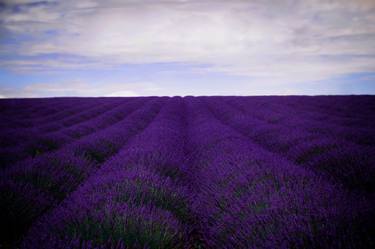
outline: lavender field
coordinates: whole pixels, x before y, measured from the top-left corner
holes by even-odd
[[[366,248],[375,248],[374,202],[375,176],[375,96],[340,96],[290,97],[182,97],[12,99],[0,99],[0,248],[60,249],[77,248],[173,248]]]

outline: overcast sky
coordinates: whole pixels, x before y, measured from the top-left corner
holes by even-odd
[[[106,1],[94,0],[35,1],[29,0],[0,0],[0,97],[91,96],[187,95],[235,95],[308,94],[375,94],[375,0],[306,0],[302,1],[288,0],[139,0],[110,0]]]

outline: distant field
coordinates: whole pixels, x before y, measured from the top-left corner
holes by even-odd
[[[374,200],[375,172],[375,97],[368,96],[316,97],[183,97],[95,98],[67,98],[0,100],[0,248],[66,249],[71,248],[200,248],[375,248]]]

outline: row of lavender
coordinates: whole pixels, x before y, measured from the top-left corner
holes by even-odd
[[[365,247],[372,243],[367,224],[363,224],[361,215],[367,218],[371,213],[372,206],[365,200],[357,199],[353,200],[351,195],[347,194],[345,190],[327,181],[318,174],[299,166],[285,159],[283,155],[271,153],[238,131],[226,124],[230,121],[212,110],[210,102],[215,100],[211,98],[201,100],[207,103],[206,108],[201,104],[192,109],[201,111],[193,113],[199,117],[193,126],[193,130],[189,137],[199,142],[195,144],[200,154],[196,168],[197,177],[201,183],[196,185],[199,190],[194,209],[198,211],[206,239],[210,248],[356,248]],[[225,105],[221,103],[215,103],[218,110],[225,110]]]
[[[6,166],[0,176],[0,194],[3,243],[9,246],[23,236],[20,245],[24,248],[357,248],[374,246],[370,220],[373,215],[372,166],[372,149],[371,138],[362,143],[361,134],[356,134],[359,142],[337,135],[343,130],[365,130],[368,137],[375,134],[365,117],[374,112],[374,98],[357,97],[356,102],[369,104],[355,113],[342,115],[341,98],[332,104],[321,96],[312,101],[305,98],[209,98],[166,98],[105,101],[92,110],[108,104],[109,109],[86,121],[78,119],[76,123],[53,131],[62,131],[92,121],[93,127],[90,131],[59,146],[51,152],[44,152]],[[328,144],[334,143],[337,148],[355,148],[349,156],[354,159],[342,165],[315,164],[314,157],[331,157],[330,150],[324,147],[316,152],[308,145],[323,137]],[[97,120],[104,120],[117,111],[122,114],[101,127]],[[326,136],[324,128],[339,127]],[[31,127],[44,127],[43,123],[34,122]],[[80,114],[73,111],[64,121]],[[320,133],[308,129],[320,125]],[[300,161],[295,153],[302,153],[304,160]],[[42,114],[46,117],[56,114]]]
[[[104,99],[98,99],[98,102],[88,103],[75,103],[78,107],[67,108],[62,105],[63,110],[53,115],[48,115],[40,117],[37,113],[33,119],[20,120],[30,123],[28,127],[20,127],[11,125],[1,130],[0,135],[3,147],[0,151],[0,161],[3,167],[29,157],[34,157],[42,153],[57,149],[63,145],[83,136],[87,135],[112,124],[122,119],[127,112],[128,107],[126,104],[131,101],[127,99],[122,101],[118,104],[119,100],[114,99],[109,101]],[[8,119],[20,119],[17,114],[15,117],[7,114]]]
[[[109,123],[102,128],[102,123],[94,119],[90,125],[95,132],[77,139],[51,152],[44,153],[35,157],[30,157],[8,166],[1,171],[0,180],[0,215],[2,221],[0,225],[2,232],[0,236],[4,243],[14,243],[40,215],[57,205],[102,164],[128,142],[129,138],[145,128],[158,112],[165,100],[152,98],[146,99],[139,98],[136,102],[125,105],[120,111],[121,119],[108,118]]]
[[[244,103],[235,99],[229,99],[229,105],[219,98],[210,100],[208,104],[215,115],[225,123],[267,150],[281,154],[292,162],[316,171],[337,183],[341,184],[350,190],[373,196],[375,184],[374,178],[375,174],[375,139],[374,126],[363,128],[367,124],[374,122],[370,115],[362,117],[358,125],[354,126],[343,125],[344,121],[335,125],[332,120],[338,117],[331,118],[327,117],[321,121],[317,121],[318,117],[325,113],[307,113],[302,107],[292,109],[285,106],[277,108],[251,108],[255,103]]]

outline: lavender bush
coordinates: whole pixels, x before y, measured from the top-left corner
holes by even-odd
[[[375,248],[374,203],[375,147],[375,98],[370,96],[316,97],[218,97],[72,98],[0,100],[0,229],[0,248],[83,248],[256,248]]]

